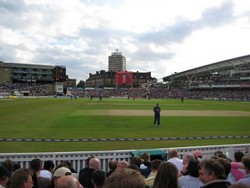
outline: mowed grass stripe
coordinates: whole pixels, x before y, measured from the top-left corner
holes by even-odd
[[[161,111],[161,116],[209,116],[216,117],[214,116],[225,117],[250,117],[250,112],[238,111],[228,111],[208,110],[163,110],[165,111]],[[154,111],[150,110],[122,110],[118,109],[116,110],[79,110],[72,113],[71,116],[152,116]]]

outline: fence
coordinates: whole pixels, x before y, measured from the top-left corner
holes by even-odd
[[[101,162],[101,168],[107,172],[108,170],[108,163],[110,159],[123,160],[130,162],[132,156],[131,152],[136,150],[116,150],[112,151],[97,151],[75,152],[61,152],[39,153],[0,153],[0,163],[8,159],[20,164],[21,167],[28,168],[30,167],[30,161],[33,159],[38,158],[43,161],[48,160],[52,160],[56,166],[63,160],[67,160],[71,162],[73,168],[78,172],[85,167],[85,161],[91,154],[98,158]],[[208,158],[213,156],[214,152],[219,150],[226,154],[228,158],[233,159],[234,152],[241,151],[246,154],[250,154],[250,143],[246,144],[222,145],[204,146],[182,147],[175,148],[178,152],[180,158],[183,158],[184,154],[191,153],[198,148],[203,154],[203,158]],[[159,148],[166,152],[172,148]]]

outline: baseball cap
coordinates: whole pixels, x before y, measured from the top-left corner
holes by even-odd
[[[0,166],[0,178],[5,177],[3,176],[10,177],[11,173],[4,167]]]
[[[59,168],[54,172],[53,177],[60,177],[68,175],[71,175],[72,174],[70,170],[71,169],[69,169],[65,167],[61,167]]]
[[[195,150],[193,154],[196,158],[202,158],[202,152],[199,150]]]

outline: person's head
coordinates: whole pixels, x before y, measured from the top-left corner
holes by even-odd
[[[201,151],[199,150],[195,150],[193,153],[194,157],[197,159],[202,159],[202,155],[203,155]]]
[[[176,166],[173,163],[169,162],[163,162],[160,166],[157,173],[153,186],[153,188],[177,188],[178,186],[178,170]]]
[[[89,162],[89,168],[92,169],[100,169],[100,160],[97,158],[91,158]]]
[[[248,156],[243,157],[242,162],[245,168],[246,174],[250,174],[250,155],[246,155]]]
[[[187,154],[185,155],[184,155],[182,164],[185,165],[187,165],[191,159],[195,159],[195,156],[191,154]]]
[[[187,168],[187,171],[190,176],[197,178],[199,177],[199,171],[198,164],[199,166],[199,161],[193,158],[189,160]]]
[[[68,160],[64,160],[61,162],[67,164],[67,167],[68,165],[70,169],[71,166],[71,162]]]
[[[225,171],[223,167],[217,160],[213,159],[206,159],[202,161],[201,161],[199,165],[199,178],[201,182],[205,184],[209,182],[217,179],[221,179],[225,180],[226,178]]]
[[[54,168],[55,165],[54,165],[53,161],[49,160],[48,160],[44,162],[44,166],[43,167],[44,169],[49,171],[52,172]]]
[[[221,157],[217,158],[217,159],[220,163],[220,165],[221,163],[225,171],[226,177],[228,176],[231,170],[231,165],[229,160],[224,158],[219,158]]]
[[[234,153],[234,158],[236,162],[241,162],[242,158],[244,157],[244,153],[240,151],[238,151]]]
[[[104,185],[105,180],[106,182],[106,173],[102,170],[95,170],[92,175],[92,183],[94,184],[95,188],[102,188]]]
[[[58,179],[56,183],[56,188],[82,188],[82,187],[79,182],[74,176],[70,175],[68,176],[64,176]]]
[[[0,167],[0,186],[1,184],[4,188],[6,186],[9,180],[10,174],[11,174],[5,167],[1,166]]]
[[[154,172],[158,171],[159,167],[161,164],[162,163],[161,160],[157,159],[156,159],[152,161],[151,166],[151,170]]]
[[[35,172],[36,172],[42,169],[42,161],[39,159],[33,159],[30,164],[31,169]]]
[[[59,178],[64,176],[71,175],[72,174],[69,168],[65,167],[62,167],[58,168],[54,171],[53,176],[54,177],[55,177]]]
[[[12,160],[8,159],[6,159],[2,164],[2,166],[6,168],[9,172],[13,172],[14,170],[14,164],[15,164]]]
[[[116,169],[116,171],[119,170],[117,171],[124,169],[124,168],[128,168],[129,166],[128,162],[124,160],[120,160],[122,161],[118,161]]]
[[[128,168],[124,168],[124,169],[116,171],[109,176],[106,180],[104,184],[104,188],[144,188],[146,184],[145,182],[145,178],[141,175],[141,173],[135,170]]]
[[[231,185],[227,188],[249,188],[250,186],[247,185],[242,183],[236,183]]]
[[[220,154],[222,154],[224,153],[220,150],[218,150],[214,152],[214,156],[217,157],[219,157]]]
[[[85,161],[85,167],[89,168],[87,167],[89,167],[89,163],[90,159],[94,158],[93,154],[92,156],[91,154]]]
[[[118,161],[114,159],[113,159],[109,161],[109,169],[111,170],[115,170],[117,165]]]
[[[139,168],[142,163],[141,158],[140,156],[139,156],[133,156],[131,159],[130,164],[134,164],[138,166]]]
[[[174,158],[178,157],[178,153],[176,149],[170,149],[168,152],[169,159],[170,158]]]
[[[28,169],[21,168],[12,173],[10,180],[10,188],[32,188],[33,186],[32,176],[32,172]]]
[[[141,159],[144,163],[144,161],[149,162],[150,160],[150,154],[146,152],[145,152],[141,154]]]
[[[136,170],[136,171],[140,172],[140,168],[135,164],[130,164],[128,168]]]
[[[58,180],[59,179],[62,177],[72,175],[72,174],[69,168],[65,167],[60,167],[56,169],[53,174],[52,177],[53,184],[57,184],[56,183]]]

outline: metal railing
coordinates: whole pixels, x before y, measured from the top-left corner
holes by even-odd
[[[111,151],[96,151],[62,152],[58,152],[36,153],[0,153],[0,164],[7,159],[14,161],[15,163],[19,163],[21,167],[28,168],[30,167],[30,161],[33,159],[38,158],[43,161],[52,160],[56,166],[62,161],[67,160],[71,163],[72,167],[78,172],[85,167],[85,161],[88,157],[92,155],[100,159],[101,163],[101,168],[106,171],[108,171],[108,164],[109,160],[113,159],[120,160],[125,160],[130,162],[132,156],[132,152],[136,150],[115,150]],[[229,158],[233,160],[233,156],[235,151],[241,151],[246,154],[250,154],[250,143],[245,144],[221,145],[202,146],[184,147],[176,147],[179,155],[179,158],[183,158],[184,154],[191,153],[195,150],[200,150],[203,154],[203,158],[209,158],[213,156],[214,152],[219,150],[223,152]],[[171,148],[158,148],[166,152]]]

